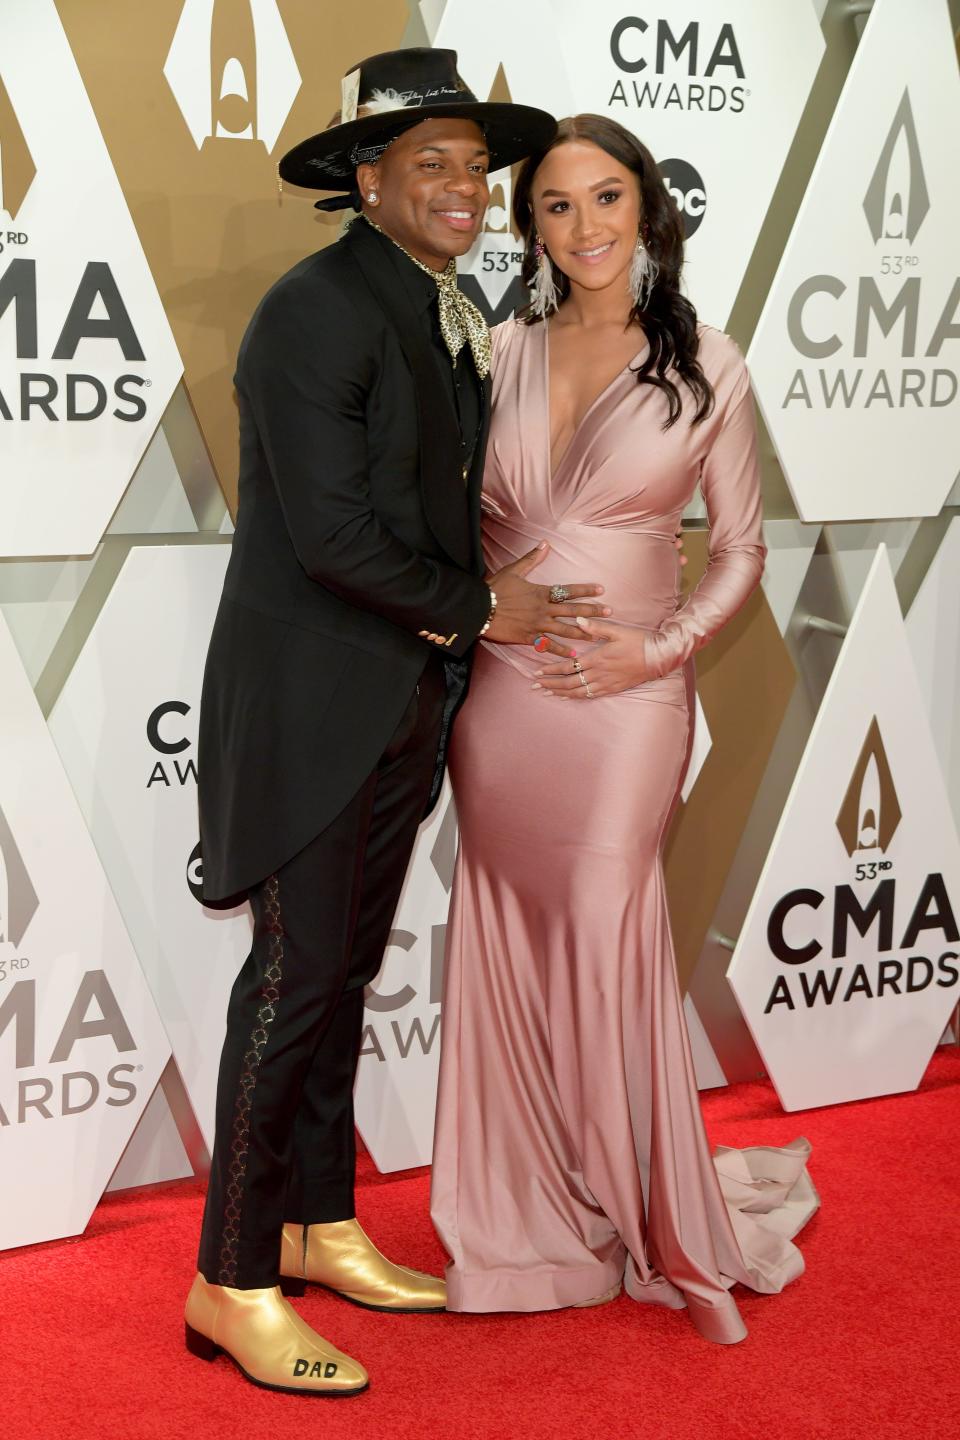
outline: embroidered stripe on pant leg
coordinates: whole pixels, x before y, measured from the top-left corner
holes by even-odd
[[[230,1162],[226,1186],[218,1284],[236,1287],[244,1183],[248,1157],[251,1108],[260,1065],[272,1023],[276,1016],[283,965],[283,932],[280,913],[278,876],[272,875],[264,884],[264,921],[268,939],[268,961],[264,974],[256,1020],[241,1066],[230,1140]]]

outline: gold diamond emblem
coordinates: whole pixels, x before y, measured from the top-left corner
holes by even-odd
[[[0,77],[0,212],[4,212],[12,220],[16,218],[36,173],[36,168],[5,86]]]
[[[836,823],[848,854],[852,856],[855,851],[873,850],[886,851],[899,824],[902,813],[877,721],[875,716],[870,726],[847,789]]]

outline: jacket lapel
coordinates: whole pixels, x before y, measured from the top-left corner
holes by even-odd
[[[418,421],[420,485],[425,514],[432,533],[448,555],[464,569],[471,569],[475,554],[472,492],[466,506],[460,469],[460,439],[458,423],[438,370],[438,360],[422,331],[420,318],[394,271],[378,237],[364,225],[357,224],[349,231],[350,253],[395,332],[413,378]],[[477,480],[477,513],[479,519],[479,484]],[[468,491],[473,489],[475,462]]]

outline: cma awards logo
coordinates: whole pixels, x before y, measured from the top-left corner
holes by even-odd
[[[161,791],[177,791],[187,788],[195,790],[198,783],[198,772],[195,758],[190,754],[194,741],[184,733],[183,721],[191,712],[191,706],[185,701],[173,699],[159,703],[147,716],[145,732],[151,751],[151,765],[145,788],[161,787]],[[201,848],[198,840],[188,858],[185,872],[187,885],[193,898],[203,904],[203,881]]]
[[[887,856],[904,817],[877,719],[873,717],[834,822],[847,856],[853,863],[852,881],[837,883],[830,898],[822,890],[804,886],[788,891],[771,907],[766,934],[771,953],[786,969],[776,977],[763,1013],[768,1014],[781,1007],[792,1012],[846,1004],[855,1000],[882,1001],[923,991],[934,985],[948,990],[960,983],[960,957],[953,947],[960,939],[956,916],[942,873],[931,870],[920,885],[918,894],[898,895],[894,861]],[[842,963],[855,954],[853,966]]]
[[[198,150],[208,141],[257,141],[272,152],[301,85],[301,77],[275,0],[185,0],[163,71]]]
[[[30,253],[30,233],[13,227],[37,170],[5,89],[0,82],[0,318],[12,315],[16,360],[24,363],[16,384],[0,388],[0,420],[92,422],[109,413],[119,421],[138,422],[146,416],[147,405],[141,392],[151,381],[140,373],[128,372],[107,379],[83,370],[67,370],[53,374],[42,368],[40,341],[43,273]],[[57,317],[57,336],[49,356],[51,362],[74,362],[84,340],[113,340],[127,363],[144,361],[146,357],[113,272],[106,260],[87,261],[66,311]]]
[[[46,986],[41,993],[43,1006],[55,1011],[54,1024],[56,1037],[48,1055],[39,1040],[40,1019],[45,1030],[49,1013],[39,1014],[38,980],[23,974],[31,969],[31,960],[19,950],[27,930],[39,907],[38,898],[7,820],[0,809],[0,1042],[12,1046],[12,1074],[4,1066],[0,1100],[0,1128],[86,1112],[102,1101],[113,1108],[131,1104],[137,1093],[135,1064],[123,1062],[104,1068],[64,1070],[52,1075],[21,1073],[73,1061],[75,1047],[90,1039],[109,1036],[117,1053],[133,1052],[137,1047],[105,972],[101,969],[86,970],[75,989]]]
[[[863,200],[863,208],[874,243],[884,240],[903,240],[912,245],[930,207],[926,182],[909,95],[905,90],[878,159],[877,164]]]
[[[158,784],[168,789],[196,786],[198,777],[195,759],[185,754],[193,745],[193,741],[184,734],[180,721],[191,713],[191,706],[186,702],[174,699],[162,702],[149,713],[145,728],[147,740],[156,759],[151,756],[152,766],[146,782],[147,790]]]
[[[628,14],[615,23],[609,39],[612,61],[620,73],[609,94],[608,107],[620,106],[646,111],[743,114],[750,91],[744,83],[746,76],[736,33],[733,24],[661,17],[655,20]]]
[[[931,207],[909,92],[905,89],[889,126],[863,196],[862,209],[873,252],[863,265],[874,272],[853,277],[820,272],[802,281],[791,296],[787,312],[787,330],[792,347],[806,360],[825,361],[844,350],[854,362],[868,361],[873,344],[891,339],[903,364],[846,364],[798,368],[790,380],[781,408],[800,405],[808,409],[909,409],[940,408],[954,403],[960,387],[955,367],[936,363],[947,341],[960,339],[960,277],[950,276],[950,288],[935,296],[935,323],[923,334],[920,329],[922,286],[942,284],[941,276],[924,278],[922,255],[913,247]]]
[[[874,716],[836,821],[836,825],[849,857],[858,852],[886,852],[900,823],[902,813],[877,721]],[[877,868],[891,869],[891,861],[880,861]]]

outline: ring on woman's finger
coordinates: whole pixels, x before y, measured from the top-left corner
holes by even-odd
[[[583,669],[583,667],[578,658],[573,658],[573,672],[581,676]]]
[[[586,687],[589,694],[589,686],[585,676],[582,671],[582,667],[578,666],[577,669],[577,674],[580,685]]]
[[[550,643],[548,638],[544,633],[540,633],[535,636],[533,643],[533,648],[539,653],[545,652],[548,648]]]
[[[584,682],[587,696],[590,698],[595,698],[594,694],[591,690],[589,685],[585,680]]]
[[[569,599],[569,592],[567,588],[561,584],[554,584],[549,591],[549,602],[555,604],[561,604],[565,602]]]

